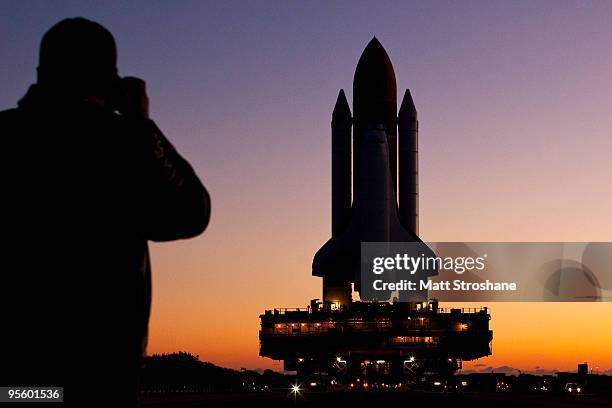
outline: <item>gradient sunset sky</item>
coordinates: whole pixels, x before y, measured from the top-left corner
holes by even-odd
[[[153,117],[202,178],[213,198],[212,222],[204,235],[190,241],[152,245],[154,279],[150,353],[186,350],[221,366],[281,369],[282,364],[258,357],[258,316],[265,308],[302,306],[321,295],[321,280],[310,276],[312,256],[330,235],[330,114],[340,87],[351,101],[354,69],[364,47],[375,34],[387,50],[395,67],[399,96],[409,86],[420,114],[420,236],[427,241],[612,241],[612,1],[540,1],[305,2],[259,1],[178,2],[8,1],[0,2],[0,109],[12,107],[35,79],[39,41],[46,30],[62,18],[80,16],[98,21],[113,32],[119,47],[119,73],[147,79]],[[568,304],[495,304],[490,304],[494,334],[493,355],[469,366],[479,370],[507,366],[524,370],[575,370],[576,363],[586,361],[601,371],[612,370],[612,303]]]

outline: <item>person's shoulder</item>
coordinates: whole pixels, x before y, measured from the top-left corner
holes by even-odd
[[[19,122],[19,118],[22,112],[19,108],[13,108],[9,109],[0,111],[0,126],[4,129],[13,125]]]
[[[0,113],[0,120],[4,120],[9,118],[13,118],[17,116],[19,112],[19,109],[17,108],[9,108],[11,109],[1,110]]]

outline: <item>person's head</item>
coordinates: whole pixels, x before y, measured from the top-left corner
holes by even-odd
[[[111,33],[100,24],[83,18],[69,18],[61,21],[48,30],[41,41],[38,70],[38,84],[48,89],[60,92],[64,95],[79,97],[96,96],[105,96],[111,91],[113,83],[117,80],[117,54],[115,41]]]

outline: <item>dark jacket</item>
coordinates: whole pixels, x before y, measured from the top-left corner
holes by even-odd
[[[147,241],[168,241],[193,237],[201,233],[209,222],[210,204],[208,193],[190,166],[176,151],[151,120],[123,115],[89,102],[62,100],[61,95],[46,95],[33,86],[15,109],[0,112],[2,211],[2,267],[0,274],[0,385],[66,385],[66,401],[84,391],[82,385],[105,381],[130,388],[138,366],[149,318],[150,289]]]

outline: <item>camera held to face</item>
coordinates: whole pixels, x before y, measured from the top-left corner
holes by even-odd
[[[124,115],[133,115],[148,118],[149,116],[149,100],[146,91],[146,82],[140,78],[134,77],[119,77],[117,81],[117,87],[113,101],[114,108]]]

